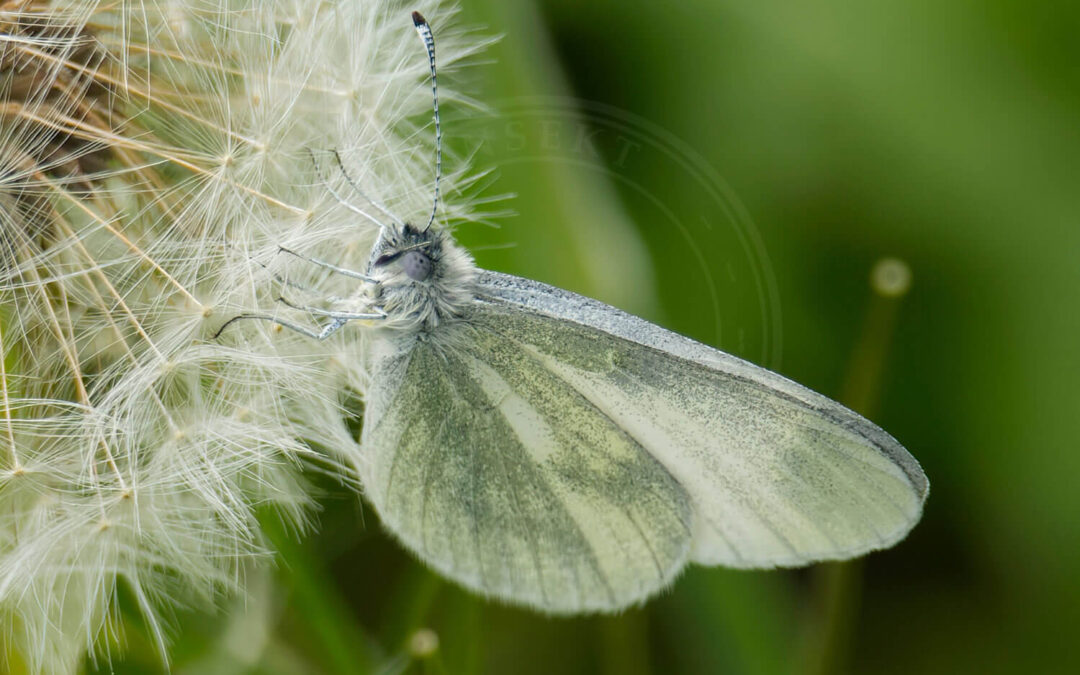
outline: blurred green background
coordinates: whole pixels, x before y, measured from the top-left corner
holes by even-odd
[[[283,565],[262,582],[254,572],[246,620],[181,616],[176,672],[427,672],[428,673],[1076,673],[1076,626],[1080,625],[1080,454],[1077,451],[1080,351],[1080,6],[1072,2],[462,0],[458,24],[483,26],[503,39],[484,54],[492,60],[445,76],[447,80],[492,108],[481,117],[449,104],[445,133],[459,152],[476,151],[475,169],[496,168],[484,194],[517,193],[498,229],[466,224],[459,232],[484,267],[522,274],[604,299],[864,408],[913,452],[931,478],[926,514],[909,539],[842,571],[740,572],[691,568],[673,591],[620,617],[555,620],[482,602],[427,572],[380,532],[374,512],[339,493],[326,497],[320,533],[295,546],[282,533]],[[914,273],[909,295],[890,306],[894,324],[881,323],[867,277],[884,255],[905,259]],[[871,395],[852,402],[866,352],[882,367]],[[138,643],[121,671],[154,662]],[[438,639],[438,647],[425,658],[428,627]]]

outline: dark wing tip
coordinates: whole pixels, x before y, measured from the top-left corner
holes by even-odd
[[[421,26],[427,24],[427,21],[419,11],[412,11],[412,17],[415,26]]]

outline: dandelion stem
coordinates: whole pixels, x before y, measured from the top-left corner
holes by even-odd
[[[350,610],[327,580],[329,575],[315,557],[293,540],[275,513],[266,510],[259,519],[263,533],[267,536],[282,562],[281,571],[292,591],[291,601],[307,630],[308,637],[318,643],[321,659],[328,673],[356,674],[373,672],[377,657],[375,643],[359,626]]]
[[[435,573],[418,565],[410,565],[406,576],[398,585],[393,595],[392,610],[386,614],[383,626],[380,631],[384,644],[390,645],[396,653],[406,650],[409,636],[424,625],[435,601],[443,587],[442,581]]]
[[[648,675],[651,671],[650,665],[647,613],[640,609],[635,609],[613,617],[604,616],[599,619],[599,639],[601,654],[601,672],[606,675]]]
[[[861,560],[820,564],[813,571],[813,618],[809,620],[801,651],[800,671],[808,675],[826,675],[848,672],[851,644],[861,600],[861,579],[863,564]],[[852,409],[866,416],[872,415],[880,394],[881,380],[888,350],[898,317],[899,301],[910,287],[910,270],[903,261],[887,258],[876,263],[871,273],[870,283],[872,294],[862,332],[851,357],[839,400]]]

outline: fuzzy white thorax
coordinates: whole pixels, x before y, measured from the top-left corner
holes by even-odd
[[[446,231],[432,227],[424,231],[407,224],[403,226],[391,225],[384,229],[373,248],[366,273],[372,280],[361,287],[357,296],[363,311],[373,310],[385,313],[387,317],[376,324],[391,339],[419,337],[437,335],[437,329],[446,322],[461,318],[475,298],[477,270],[472,258]],[[430,260],[430,273],[426,278],[418,279],[409,275],[405,265],[405,255],[414,251]]]

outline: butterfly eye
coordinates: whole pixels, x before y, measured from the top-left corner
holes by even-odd
[[[402,267],[408,277],[415,281],[425,281],[430,277],[433,267],[431,258],[420,250],[407,251],[402,258]]]

